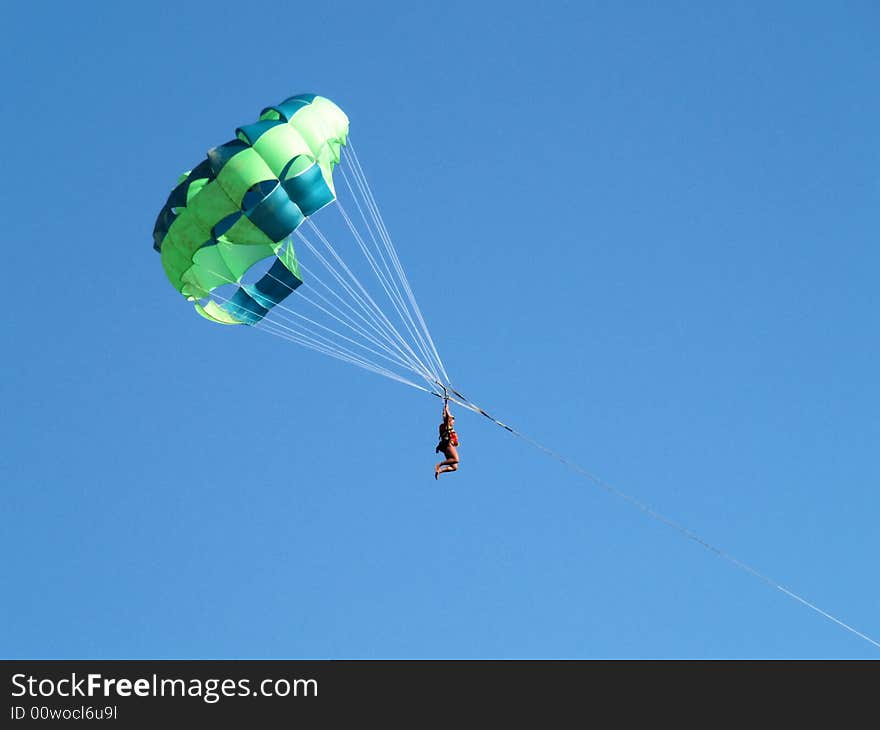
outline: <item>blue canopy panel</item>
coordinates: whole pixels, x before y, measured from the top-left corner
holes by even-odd
[[[265,275],[252,285],[240,286],[232,297],[221,305],[227,312],[237,319],[248,325],[256,325],[268,314],[271,309],[282,301],[304,282],[289,269],[280,259],[276,259]]]

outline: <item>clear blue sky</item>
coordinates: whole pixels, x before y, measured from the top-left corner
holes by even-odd
[[[24,658],[879,658],[880,650],[488,422],[461,412],[462,469],[437,483],[431,478],[439,402],[416,391],[258,333],[215,326],[197,317],[167,282],[152,247],[152,224],[177,176],[269,104],[307,90],[328,96],[347,111],[360,154],[445,364],[460,389],[497,416],[853,627],[880,639],[880,532],[878,267],[880,11],[874,2],[550,3],[15,3],[4,11],[1,204],[4,211],[4,332],[0,656]]]

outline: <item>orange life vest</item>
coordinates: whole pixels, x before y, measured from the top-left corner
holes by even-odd
[[[439,429],[441,442],[448,442],[450,445],[458,447],[459,441],[456,431],[444,422]]]

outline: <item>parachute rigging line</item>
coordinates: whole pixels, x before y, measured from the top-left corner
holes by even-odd
[[[353,143],[349,138],[349,143],[356,179],[361,179],[359,185],[363,190],[385,244],[413,310],[420,323],[425,336],[441,372],[448,383],[449,379],[438,352],[400,261],[383,218],[374,197],[359,160]]]
[[[370,361],[349,349],[344,347],[321,335],[313,333],[309,329],[299,330],[266,317],[261,323],[255,325],[255,329],[273,335],[290,342],[354,365],[425,392],[431,391],[409,380]],[[229,300],[219,295],[216,295],[220,301],[228,302]],[[299,313],[292,312],[300,317]]]

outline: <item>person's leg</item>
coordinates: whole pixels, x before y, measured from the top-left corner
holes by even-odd
[[[458,470],[459,459],[457,449],[450,445],[444,453],[446,460],[437,465],[438,473],[441,473]]]
[[[458,469],[458,460],[449,460],[442,462],[439,466],[439,473],[455,471]]]

